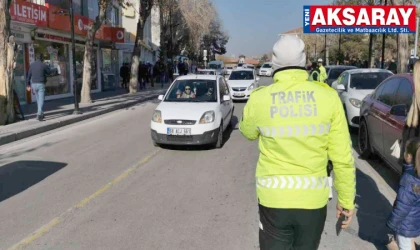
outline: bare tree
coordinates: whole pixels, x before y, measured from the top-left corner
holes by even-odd
[[[141,50],[141,45],[143,41],[144,37],[144,32],[143,34],[145,24],[147,20],[151,13],[151,11],[154,5],[154,0],[140,0],[139,9],[139,16],[137,26],[136,42],[135,43],[132,55],[131,73],[130,86],[130,93],[134,93],[137,92],[138,76],[138,71],[140,62]]]
[[[0,0],[0,80],[0,125],[5,125],[9,123],[13,123],[15,121],[14,102],[13,89],[12,85],[15,56],[16,45],[12,34],[10,28],[10,22],[11,18],[9,10],[12,0]]]
[[[193,50],[198,50],[200,45],[201,39],[203,35],[208,33],[210,29],[210,25],[216,16],[216,11],[214,7],[209,0],[178,0],[179,6],[185,21],[186,26],[187,26],[189,33],[190,44]]]

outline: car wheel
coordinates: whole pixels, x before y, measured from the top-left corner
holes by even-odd
[[[217,148],[222,148],[223,144],[223,124],[222,122],[218,130],[217,141],[215,143],[214,147]]]
[[[366,159],[371,157],[373,155],[372,148],[370,143],[368,130],[366,121],[365,120],[361,120],[360,126],[359,128],[358,143],[360,155],[361,157]]]

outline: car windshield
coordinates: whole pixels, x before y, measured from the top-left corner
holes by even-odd
[[[243,63],[240,63],[236,66],[240,67],[243,66]]]
[[[230,76],[229,79],[230,80],[253,80],[254,78],[253,72],[251,71],[233,71]]]
[[[271,65],[269,64],[265,64],[261,67],[264,68],[271,68]]]
[[[347,68],[340,68],[336,69],[331,69],[329,74],[328,79],[334,80],[338,79],[338,78],[341,74],[342,73],[347,70],[350,70]]]
[[[229,70],[233,69],[233,67],[227,67],[228,71]]]
[[[219,64],[209,64],[209,68],[212,69],[221,69],[221,65]]]
[[[216,80],[191,79],[186,80],[176,80],[169,91],[164,101],[171,102],[217,102],[217,95]]]
[[[215,75],[215,71],[207,71],[199,70],[197,73],[197,74],[202,75]]]
[[[368,90],[375,89],[381,82],[393,74],[386,72],[367,72],[365,73],[361,73],[351,74],[350,81],[350,88],[357,89],[364,89]]]

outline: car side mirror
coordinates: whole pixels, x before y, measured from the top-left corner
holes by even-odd
[[[230,101],[231,99],[232,98],[228,95],[224,95],[223,97],[223,101]]]
[[[159,95],[158,97],[159,98],[157,99],[162,101],[164,97],[163,95]]]
[[[391,107],[390,113],[391,115],[400,116],[406,116],[407,114],[407,106],[404,104],[398,104],[400,105],[395,105]]]
[[[260,77],[256,77],[256,81],[259,81],[260,79]]]
[[[337,90],[341,91],[345,91],[346,89],[344,85],[342,84],[338,84],[336,88]]]

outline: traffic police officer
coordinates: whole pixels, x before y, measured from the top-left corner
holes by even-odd
[[[318,81],[322,82],[326,81],[328,77],[325,67],[323,65],[323,61],[320,57],[318,60],[318,66],[320,73]]]
[[[241,133],[249,140],[259,139],[260,155],[256,171],[256,186],[259,206],[260,222],[260,249],[305,250],[317,249],[325,223],[330,186],[328,182],[326,166],[329,158],[334,166],[334,185],[338,192],[337,219],[342,213],[348,217],[341,227],[346,228],[351,221],[354,209],[355,189],[355,170],[350,138],[342,104],[337,94],[324,86],[308,81],[308,75],[304,68],[306,60],[303,41],[295,36],[286,34],[274,46],[272,59],[274,84],[258,88],[253,91],[244,109],[243,116],[239,126]]]

